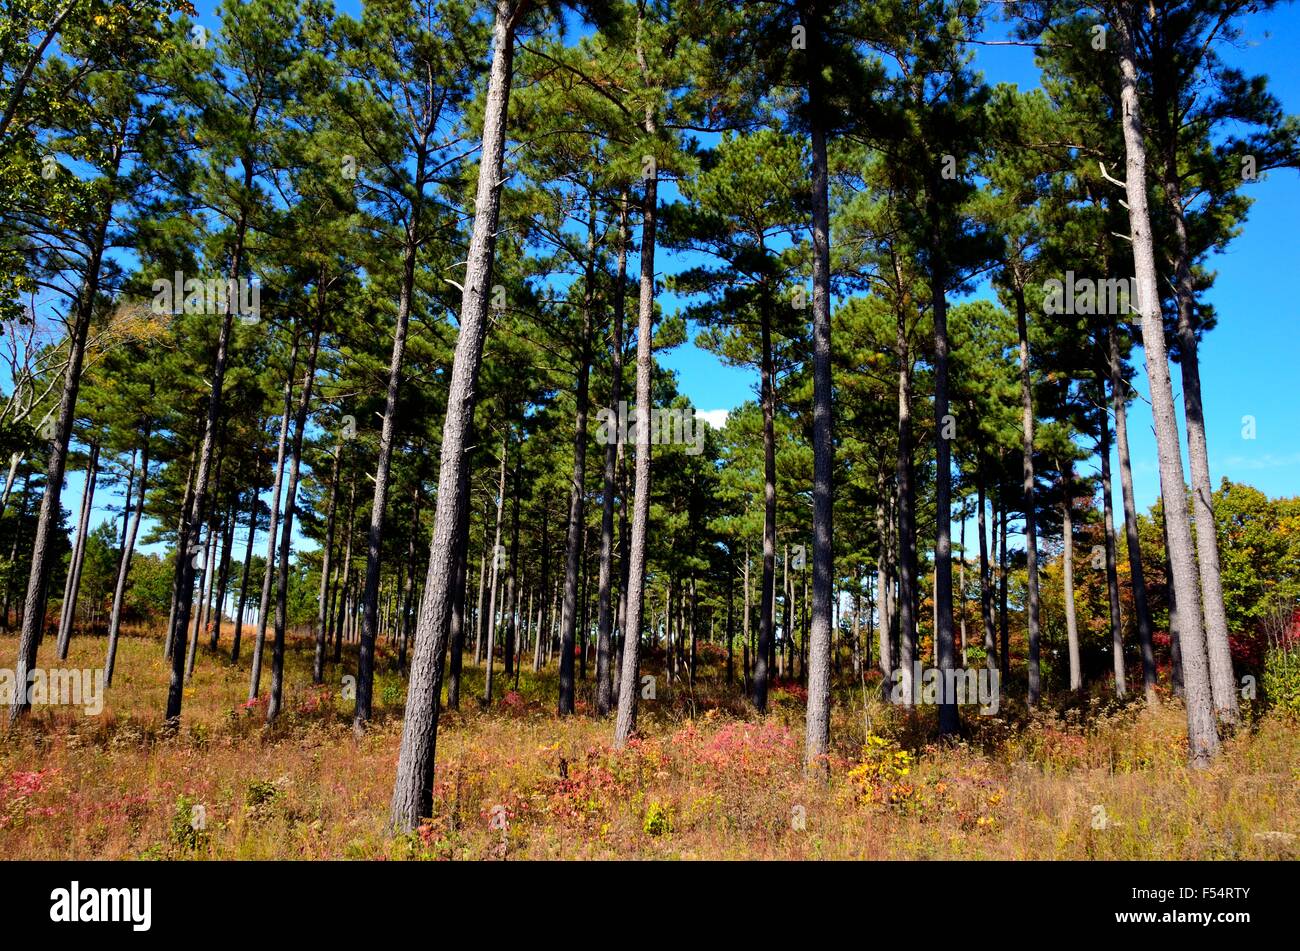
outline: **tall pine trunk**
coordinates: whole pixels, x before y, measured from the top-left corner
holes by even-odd
[[[260,682],[275,566],[282,495],[293,406],[293,386],[297,365],[300,337],[295,320],[288,371],[285,380],[280,428],[277,443],[277,456],[270,508],[270,518],[262,588],[250,677],[249,702],[260,695]]]
[[[558,712],[562,716],[574,713],[574,664],[575,628],[578,624],[579,571],[586,572],[581,552],[585,547],[585,474],[591,352],[596,254],[596,211],[594,197],[589,208],[582,308],[582,328],[578,351],[578,374],[575,400],[574,462],[570,494],[570,507],[566,557],[565,588],[561,629],[561,640],[564,651],[561,658],[559,685]],[[583,675],[585,678],[585,595],[582,606]]]
[[[594,216],[589,239],[589,255],[584,293],[582,337],[579,346],[579,362],[576,393],[576,411],[573,448],[573,466],[571,479],[561,626],[561,648],[558,709],[560,717],[574,713],[574,658],[583,534],[585,527],[585,476],[590,356],[591,317],[594,271]],[[637,418],[638,429],[650,427],[649,407],[639,407]]]
[[[1066,622],[1070,688],[1072,692],[1082,690],[1082,678],[1079,633],[1078,629],[1074,580],[1073,517],[1073,478],[1072,467],[1068,462],[1062,472],[1062,493],[1061,510],[1062,514],[1064,610]]]
[[[882,472],[875,481],[881,497],[876,502],[876,536],[879,546],[879,555],[876,559],[876,609],[880,615],[876,633],[881,640],[876,649],[880,658],[880,689],[887,698],[889,681],[893,676],[894,657],[889,637],[892,622],[891,613],[893,606],[889,597],[889,563],[893,545],[892,514],[889,510],[887,490],[888,484]]]
[[[756,653],[752,681],[752,702],[760,713],[766,712],[770,673],[767,659],[771,652],[774,640],[774,620],[773,613],[777,519],[774,419],[775,413],[775,376],[771,336],[771,303],[765,291],[760,304],[761,362],[760,366],[764,472],[763,478],[764,508],[762,565],[760,579],[760,612],[758,634],[758,649]]]
[[[959,565],[959,579],[958,584],[960,611],[960,643],[961,665],[964,669],[967,662],[967,621],[966,610],[967,604],[966,571],[967,564],[966,549],[966,518],[963,500],[963,513],[960,531],[960,543],[961,559]]]
[[[1168,610],[1171,662],[1171,685],[1173,696],[1184,697],[1181,656],[1179,614],[1177,595],[1174,585],[1172,565],[1169,556],[1169,541],[1167,523],[1162,514],[1161,524],[1165,555],[1164,562],[1166,581],[1166,594]]]
[[[742,628],[742,678],[747,695],[750,685],[751,625],[750,592],[750,562],[749,545],[747,541],[745,551],[742,578],[743,591],[742,600],[743,621]]]
[[[192,604],[194,566],[190,554],[190,534],[200,529],[208,506],[209,481],[217,442],[217,427],[221,420],[224,380],[232,337],[234,313],[233,302],[228,294],[223,307],[223,316],[212,373],[203,438],[199,453],[192,507],[184,514],[177,549],[177,556],[180,561],[179,598],[176,614],[176,632],[184,632],[188,626]],[[174,732],[179,726],[184,686],[184,652],[176,648],[173,652],[165,716],[166,729]],[[230,259],[230,278],[237,279],[243,270],[246,233],[248,226],[248,212],[241,208],[235,224],[233,247]],[[253,160],[246,154],[240,157],[244,168],[243,189],[246,194],[251,191],[254,174]],[[255,111],[249,125],[255,125]],[[174,647],[180,647],[179,638]]]
[[[827,144],[821,66],[808,70],[808,90],[812,160],[812,262],[813,406],[812,581],[805,752],[805,769],[829,777],[829,755],[831,704],[831,661],[833,569],[833,485],[831,307],[830,292],[830,223]],[[824,36],[820,8],[813,7],[809,32],[819,44]]]
[[[68,452],[72,437],[78,391],[80,386],[89,329],[100,285],[100,269],[112,213],[113,200],[111,187],[92,239],[87,264],[77,295],[73,321],[68,334],[68,353],[52,438],[49,442],[45,486],[37,519],[22,611],[17,662],[14,671],[14,682],[20,688],[13,690],[8,722],[14,723],[30,709],[27,685],[36,663],[37,651],[44,627],[53,540],[61,515],[60,500]],[[123,150],[120,145],[115,150],[110,182],[116,179]]]
[[[76,542],[70,563],[64,600],[60,613],[60,625],[57,643],[57,655],[59,660],[66,660],[75,619],[76,608],[79,597],[82,570],[84,563],[91,511],[99,473],[100,444],[96,441],[91,444],[79,517]]]
[[[1112,324],[1109,343],[1109,368],[1114,412],[1127,551],[1134,608],[1134,616],[1142,659],[1144,692],[1147,703],[1151,706],[1157,702],[1156,685],[1156,667],[1152,635],[1153,630],[1142,561],[1127,431],[1127,401],[1124,389],[1125,385],[1119,356],[1117,328]]]
[[[183,567],[183,559],[178,548],[173,557],[173,565],[169,615],[164,640],[164,661],[171,659],[176,633],[175,622],[180,600],[179,588]],[[197,444],[191,450],[181,510],[177,523],[176,536],[179,540],[184,525],[187,512],[192,500],[197,456]]]
[[[928,189],[931,221],[931,292],[935,350],[934,369],[934,404],[936,467],[936,531],[934,579],[935,639],[937,667],[943,672],[954,668],[951,544],[951,446],[949,434],[949,344],[947,332],[947,266],[940,249],[944,240],[937,210],[938,175],[932,175]],[[954,737],[959,729],[959,715],[955,697],[945,688],[939,704],[939,729],[941,737]],[[1035,659],[1031,657],[1030,686],[1031,702],[1036,699],[1037,677],[1033,668]],[[1037,646],[1036,641],[1031,645],[1031,655]]]
[[[546,596],[550,586],[550,576],[549,572],[550,560],[549,530],[550,510],[549,501],[544,499],[542,510],[541,571],[541,590],[539,594],[539,624],[534,648],[533,669],[535,673],[541,670],[546,658],[546,649],[549,643],[549,619]],[[482,600],[480,591],[480,609]]]
[[[1191,266],[1182,184],[1176,173],[1176,160],[1172,155],[1165,165],[1166,197],[1176,240],[1175,257],[1175,286],[1178,316],[1177,327],[1191,482],[1192,510],[1213,704],[1219,721],[1232,728],[1241,723],[1224,601],[1202,399],[1197,336],[1193,325],[1194,287]]]
[[[237,663],[239,659],[247,598],[260,502],[258,488],[255,484],[250,491],[251,501],[248,525],[248,536],[243,563],[233,635],[232,639],[231,658],[232,663]]]
[[[468,254],[458,336],[444,421],[436,513],[429,568],[420,610],[390,821],[393,831],[406,832],[415,828],[421,817],[431,815],[438,705],[451,606],[450,588],[454,580],[455,535],[464,524],[459,509],[468,500],[460,485],[468,476],[467,437],[472,426],[476,386],[486,332],[487,306],[499,213],[506,126],[512,70],[514,29],[526,3],[522,0],[497,0],[493,37],[493,58],[486,95],[476,209]]]
[[[882,677],[882,689],[886,686],[892,676],[894,660],[890,637],[892,604],[889,597],[891,572],[890,565],[893,532],[891,530],[892,516],[886,493],[887,483],[882,474],[876,481],[880,495],[875,508],[875,522],[879,549],[876,576],[878,623],[877,632],[879,639],[878,649],[879,667]]]
[[[402,277],[379,442],[372,503],[367,536],[367,555],[362,598],[362,620],[353,729],[362,730],[371,718],[383,533],[395,436],[398,398],[410,316],[415,292],[416,259],[420,241],[420,225],[423,207],[422,187],[425,177],[426,152],[421,148],[417,157],[414,181],[419,183],[411,204],[410,220],[405,236]]]
[[[513,485],[511,508],[511,541],[506,588],[503,648],[503,670],[508,679],[514,672],[514,650],[519,614],[518,600],[521,590],[518,564],[520,497],[525,476],[522,466],[522,433],[520,443],[516,449],[516,463],[512,479]]]
[[[334,629],[333,663],[340,664],[344,627],[348,615],[352,568],[353,543],[355,536],[356,473],[354,468],[350,481],[348,512],[346,524],[347,539],[344,548],[343,571],[338,593],[340,604],[335,612]]]
[[[1006,501],[1000,497],[995,512],[995,529],[998,533],[999,553],[998,557],[999,575],[999,627],[1001,674],[1004,683],[1009,676],[1010,662],[1008,600],[1008,567],[1007,548],[1009,515]],[[1000,512],[1000,523],[997,521]]]
[[[501,542],[502,523],[505,499],[504,495],[508,443],[503,434],[500,453],[495,530],[493,546],[491,582],[488,610],[484,620],[485,626],[483,640],[486,666],[485,677],[484,704],[490,704],[493,696],[493,682],[498,596],[500,589],[500,572],[504,552]]]
[[[1099,386],[1099,411],[1101,473],[1103,509],[1104,567],[1106,576],[1111,634],[1111,647],[1116,696],[1123,699],[1127,694],[1120,598],[1117,570],[1117,556],[1115,534],[1113,524],[1113,501],[1110,455],[1111,443],[1108,413],[1106,407],[1104,381]]]
[[[1164,503],[1174,587],[1182,609],[1179,618],[1190,762],[1197,767],[1207,766],[1217,753],[1219,745],[1213,708],[1206,640],[1199,604],[1198,580],[1177,426],[1168,367],[1153,242],[1147,199],[1147,163],[1133,35],[1133,18],[1142,15],[1137,4],[1123,3],[1118,7],[1115,25],[1119,41],[1122,119],[1126,151],[1125,187],[1140,307],[1145,360],[1155,426],[1162,498]]]
[[[219,643],[223,618],[223,608],[228,588],[231,563],[231,551],[233,543],[236,518],[235,501],[234,499],[226,514],[224,531],[222,539],[222,553],[216,590],[214,594],[214,606],[212,618],[212,632],[209,644],[211,650],[216,651]]]
[[[623,749],[636,730],[638,701],[640,694],[639,663],[645,589],[647,536],[649,529],[651,458],[649,417],[652,397],[654,291],[654,267],[658,200],[657,177],[653,175],[646,179],[643,197],[640,257],[636,391],[637,418],[633,513],[629,543],[623,652],[614,743],[616,749]],[[658,135],[657,122],[653,104],[646,103],[644,115],[644,132],[652,139]],[[645,72],[644,56],[638,48],[638,56]]]
[[[916,544],[915,491],[913,475],[911,401],[912,369],[904,315],[901,309],[897,315],[896,346],[899,362],[896,490],[897,496],[898,591],[896,608],[899,630],[899,654],[898,669],[903,706],[912,708],[914,700],[914,664],[917,659],[917,644],[916,593],[918,565]]]
[[[986,482],[983,467],[979,466],[976,471],[978,499],[977,529],[979,536],[979,563],[981,615],[983,627],[983,642],[986,668],[990,670],[998,669],[998,652],[995,639],[992,580],[988,552],[988,541],[986,523]]]
[[[604,460],[600,555],[598,578],[597,686],[596,695],[596,714],[605,717],[612,708],[613,674],[611,661],[613,614],[611,590],[614,570],[614,516],[618,439],[609,439],[605,445]],[[620,198],[618,243],[613,310],[611,317],[611,390],[609,406],[612,414],[618,414],[622,393],[623,353],[623,334],[628,233],[628,195],[625,189]]]
[[[324,683],[324,669],[327,639],[329,584],[331,575],[340,464],[343,444],[339,442],[335,445],[332,461],[326,517],[326,530],[322,553],[321,582],[319,590],[313,661],[313,684],[318,685]]]
[[[301,465],[303,442],[311,400],[326,310],[326,292],[323,273],[317,279],[317,305],[306,369],[302,377],[301,393],[295,415],[291,457],[280,538],[277,574],[276,606],[270,695],[267,710],[267,723],[274,723],[283,704],[284,659],[288,606],[289,560],[292,547],[292,534]]]
[[[1041,695],[1040,657],[1040,596],[1038,562],[1034,459],[1034,426],[1026,304],[1022,286],[1015,289],[1016,316],[1019,348],[1022,442],[1023,503],[1025,510],[1025,539],[1027,562],[1028,693],[1028,701],[1031,707],[1038,703]]]
[[[136,502],[121,552],[116,580],[110,617],[103,682],[105,688],[111,686],[117,650],[122,611],[134,548],[143,514],[148,483],[152,428],[147,426],[144,433]]]
[[[463,497],[460,514],[461,524],[457,534],[458,547],[455,573],[453,583],[452,609],[449,626],[450,655],[447,692],[447,707],[457,709],[459,705],[459,690],[462,671],[466,624],[470,515],[470,483],[467,478],[460,487]]]

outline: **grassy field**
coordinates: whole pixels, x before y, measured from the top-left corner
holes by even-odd
[[[444,712],[438,737],[435,814],[416,835],[393,839],[385,828],[399,742],[404,685],[390,652],[382,650],[374,728],[358,739],[339,685],[347,670],[331,672],[329,687],[311,688],[309,644],[296,640],[288,652],[286,711],[274,729],[264,728],[264,702],[246,705],[248,665],[202,650],[186,694],[182,731],[172,738],[159,735],[167,680],[159,639],[137,633],[122,640],[115,683],[99,716],[48,706],[0,739],[0,855],[10,859],[104,858],[109,859],[481,859],[698,858],[1262,859],[1300,856],[1300,735],[1294,722],[1257,711],[1208,772],[1186,769],[1183,710],[1168,700],[1155,710],[1088,700],[1030,714],[1006,699],[998,717],[967,716],[967,740],[953,748],[933,745],[930,710],[914,719],[847,686],[836,696],[831,781],[806,780],[801,770],[803,696],[799,687],[777,687],[769,716],[754,717],[735,689],[724,687],[716,655],[702,668],[696,690],[659,684],[658,697],[641,703],[641,737],[621,753],[611,750],[612,723],[588,716],[591,681],[580,683],[579,716],[555,717],[556,673],[523,671],[517,686],[497,675],[498,696],[490,711],[480,706],[483,670],[469,668],[460,712]],[[77,637],[65,666],[102,667],[103,638]],[[17,640],[0,636],[0,658],[12,664]],[[55,664],[51,637],[42,647],[41,664]]]

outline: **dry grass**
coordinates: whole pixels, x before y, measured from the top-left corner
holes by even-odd
[[[404,686],[389,653],[382,653],[375,725],[361,740],[354,736],[336,670],[330,688],[310,688],[308,644],[295,642],[288,654],[286,713],[273,730],[263,728],[263,706],[245,707],[248,667],[203,650],[185,700],[184,727],[176,738],[159,735],[167,679],[157,638],[132,636],[121,643],[117,679],[101,716],[48,707],[0,739],[0,853],[7,858],[440,858],[1235,859],[1296,857],[1300,840],[1300,741],[1294,722],[1263,714],[1229,742],[1214,768],[1196,773],[1184,767],[1184,721],[1178,705],[1109,707],[1098,701],[1033,716],[1004,702],[1003,716],[967,718],[969,736],[955,748],[932,745],[929,716],[909,723],[899,711],[869,700],[870,741],[866,742],[861,692],[845,687],[837,698],[830,782],[803,777],[802,699],[797,690],[777,690],[770,715],[755,718],[709,666],[693,693],[683,685],[642,703],[642,738],[622,753],[611,750],[612,723],[585,716],[554,717],[555,673],[530,674],[488,711],[478,705],[483,672],[469,670],[461,712],[444,713],[439,733],[435,814],[416,836],[390,838],[385,827],[398,746]],[[76,638],[67,667],[101,667],[103,639]],[[14,657],[15,638],[2,637],[0,657]],[[193,806],[203,806],[206,828],[192,828]],[[53,664],[53,644],[46,642],[40,662]]]

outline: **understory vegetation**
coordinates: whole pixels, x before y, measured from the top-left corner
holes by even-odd
[[[293,676],[284,716],[268,731],[261,704],[248,705],[235,669],[220,657],[197,667],[188,726],[178,737],[161,737],[153,705],[162,667],[160,639],[134,632],[123,641],[120,677],[131,687],[112,696],[100,718],[47,709],[35,717],[31,729],[0,747],[0,851],[8,859],[554,859],[601,858],[1294,859],[1300,856],[1300,742],[1294,720],[1248,706],[1247,723],[1209,771],[1188,769],[1182,709],[1166,699],[1156,710],[1092,695],[1030,714],[1014,701],[997,716],[969,718],[970,731],[956,747],[938,746],[932,710],[911,719],[899,708],[846,688],[836,696],[830,783],[804,778],[802,766],[803,697],[794,685],[777,683],[769,715],[757,718],[737,689],[723,690],[721,657],[709,656],[695,693],[684,688],[645,704],[641,738],[615,752],[604,724],[584,716],[556,719],[551,708],[556,673],[525,670],[490,712],[473,703],[442,717],[434,812],[413,834],[392,838],[385,827],[399,737],[403,691],[380,686],[374,727],[359,740],[351,729],[351,706],[337,686],[310,688],[305,676]],[[310,641],[293,639],[288,669],[300,675],[310,671]],[[69,663],[92,663],[97,643],[89,637],[75,644]],[[399,683],[394,657],[385,649],[380,684]],[[482,670],[470,669],[466,687],[482,687]],[[592,703],[589,681],[580,689],[580,708]]]

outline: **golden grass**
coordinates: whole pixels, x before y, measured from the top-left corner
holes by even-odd
[[[1168,701],[1155,710],[1093,701],[1031,715],[1005,700],[1001,717],[967,716],[968,736],[955,747],[932,743],[932,710],[912,720],[872,698],[864,714],[860,689],[837,692],[829,782],[804,777],[801,697],[778,688],[768,717],[755,717],[712,662],[693,691],[682,684],[641,705],[642,737],[621,753],[611,750],[612,724],[583,714],[590,701],[591,679],[581,684],[580,715],[560,720],[554,715],[555,671],[521,674],[517,693],[497,670],[498,698],[490,711],[481,708],[482,670],[468,669],[461,711],[444,713],[439,732],[434,815],[416,835],[394,838],[385,831],[405,690],[390,652],[382,650],[375,723],[363,738],[355,737],[339,683],[346,670],[330,672],[328,688],[310,687],[310,644],[295,640],[288,652],[286,711],[274,729],[264,728],[264,706],[245,707],[249,666],[203,650],[186,693],[182,731],[172,738],[159,734],[167,677],[157,637],[131,636],[122,641],[115,684],[99,717],[66,708],[44,708],[0,739],[0,856],[28,859],[91,858],[447,858],[1210,859],[1295,858],[1300,840],[1300,742],[1294,722],[1260,713],[1203,773],[1186,769],[1183,710]],[[77,637],[66,667],[101,667],[103,638]],[[11,664],[17,641],[0,636],[0,656]],[[205,828],[193,829],[194,806],[203,806]],[[46,641],[40,662],[53,665],[53,644]]]

